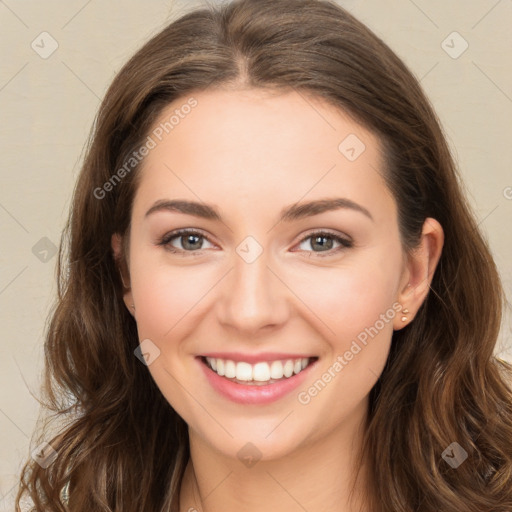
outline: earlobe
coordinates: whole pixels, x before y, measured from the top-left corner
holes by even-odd
[[[438,263],[440,259],[444,242],[444,232],[439,222],[433,218],[427,218],[423,225],[421,240],[419,246],[408,256],[407,269],[408,283],[406,287],[401,290],[398,300],[402,306],[402,310],[395,322],[395,330],[399,329],[410,323],[426,298]]]
[[[411,296],[413,292],[411,283],[409,281],[402,289],[400,293],[398,302],[399,306],[396,308],[397,312],[393,325],[393,330],[399,330],[407,325],[411,322],[414,315],[415,311],[411,311],[412,305]]]

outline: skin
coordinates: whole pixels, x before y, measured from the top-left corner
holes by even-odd
[[[209,91],[193,94],[199,104],[146,156],[133,206],[129,246],[129,261],[124,279],[130,287],[123,299],[136,320],[141,341],[149,337],[161,353],[147,368],[167,400],[189,425],[191,456],[183,482],[180,509],[206,511],[355,511],[362,495],[369,493],[363,476],[350,503],[348,497],[368,405],[368,395],[382,371],[388,355],[393,331],[411,322],[425,298],[443,246],[443,230],[435,218],[425,220],[420,248],[407,258],[403,250],[398,230],[396,202],[384,182],[379,139],[369,131],[320,99],[292,93],[270,94],[251,89],[240,91]],[[319,357],[318,366],[299,389],[268,405],[239,405],[213,391],[194,357],[212,350],[248,353],[277,352],[313,354]],[[364,330],[372,325],[396,302],[409,310],[405,323],[398,312],[308,404],[299,403],[297,394],[311,387]],[[346,197],[368,209],[375,221],[355,210],[339,209],[295,221],[276,223],[281,209],[294,203],[334,197]],[[164,210],[144,218],[146,212],[158,199],[184,199],[217,205],[223,222]],[[204,235],[186,252],[187,235],[175,238],[169,243],[185,252],[182,257],[156,244],[165,235],[179,228],[200,229]],[[353,240],[354,246],[335,251],[341,245],[332,238],[324,250],[307,236],[324,229]],[[348,134],[355,134],[367,147],[355,161],[349,161],[337,147]],[[257,240],[264,252],[249,265],[235,250],[249,235]],[[257,447],[262,457],[253,467],[246,467],[236,454],[248,441]],[[187,98],[168,105],[155,127],[185,103]],[[121,237],[112,236],[112,249],[120,257]]]

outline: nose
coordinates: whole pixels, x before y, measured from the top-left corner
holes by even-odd
[[[235,252],[233,259],[233,267],[225,278],[217,304],[218,321],[227,329],[236,330],[238,335],[244,334],[248,337],[256,335],[262,329],[277,328],[284,323],[289,313],[289,296],[291,292],[275,270],[271,268],[267,252],[263,251],[254,261],[247,260]]]

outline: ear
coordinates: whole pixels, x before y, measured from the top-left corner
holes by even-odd
[[[133,317],[135,311],[133,298],[131,289],[129,273],[126,262],[126,256],[123,249],[123,240],[120,234],[114,233],[111,239],[111,245],[113,252],[114,259],[116,263],[124,289],[123,295],[123,299],[128,310]]]
[[[397,300],[402,306],[402,310],[396,315],[393,324],[396,331],[410,323],[426,298],[428,294],[435,270],[440,259],[444,242],[444,232],[440,223],[436,219],[428,217],[425,221],[423,225],[420,244],[408,257],[404,271],[399,294]]]

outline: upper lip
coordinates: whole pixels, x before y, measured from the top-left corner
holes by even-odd
[[[231,360],[235,362],[246,362],[252,364],[269,361],[282,360],[291,360],[317,357],[308,354],[290,353],[265,352],[257,354],[246,354],[234,352],[212,352],[203,354],[199,357],[219,358],[226,360]]]

